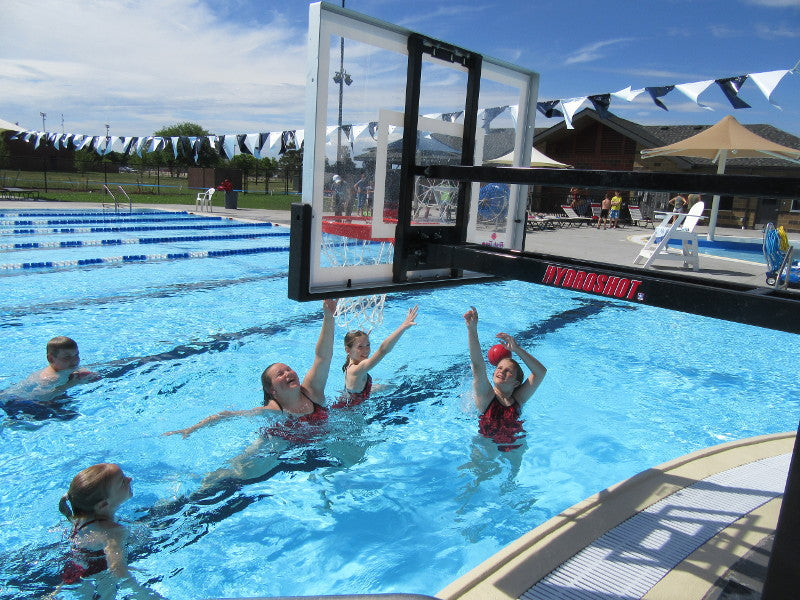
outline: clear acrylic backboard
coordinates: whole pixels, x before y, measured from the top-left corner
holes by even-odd
[[[516,165],[526,164],[532,145],[538,76],[533,72],[481,55],[477,111],[467,101],[470,71],[451,45],[424,37],[429,47],[439,44],[446,50],[423,55],[417,97],[409,94],[409,40],[413,32],[334,5],[319,3],[309,6],[307,93],[304,139],[303,203],[311,207],[310,226],[305,230],[303,244],[293,244],[293,251],[307,253],[307,260],[290,260],[290,271],[304,270],[308,273],[290,272],[290,295],[303,299],[370,288],[393,289],[394,244],[404,169],[414,170],[409,224],[415,227],[455,228],[459,205],[467,216],[466,241],[521,250],[527,201],[527,186],[484,183],[460,184],[454,181],[426,179],[420,172],[424,165],[477,165],[513,151]],[[417,105],[417,130],[409,133],[416,142],[412,166],[402,164],[407,104]],[[408,273],[408,281],[432,280],[453,274],[424,269]],[[474,153],[464,152],[464,137],[474,139]],[[466,271],[458,275],[469,278],[476,275]]]

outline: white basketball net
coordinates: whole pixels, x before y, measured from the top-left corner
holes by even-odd
[[[393,256],[393,244],[389,241],[376,241],[336,235],[322,234],[322,253],[332,266],[352,266],[391,263]],[[362,330],[367,332],[382,324],[386,294],[338,299],[335,314],[337,325],[347,330]]]
[[[337,303],[337,307],[334,316],[338,325],[347,330],[361,330],[368,333],[374,328],[382,324],[383,320],[383,312],[386,294],[347,298],[340,298]]]

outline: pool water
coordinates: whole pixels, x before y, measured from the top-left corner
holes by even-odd
[[[44,344],[56,334],[77,339],[84,365],[103,374],[103,380],[71,389],[71,408],[80,415],[69,420],[2,421],[0,573],[5,598],[39,597],[53,589],[61,569],[69,526],[56,507],[75,472],[95,462],[118,462],[133,479],[134,497],[117,513],[132,529],[129,559],[138,579],[169,599],[390,592],[434,593],[533,527],[588,496],[649,467],[703,447],[756,435],[797,429],[800,385],[796,377],[797,336],[519,282],[504,282],[389,295],[382,326],[372,334],[373,345],[394,330],[414,303],[421,305],[418,322],[371,375],[383,387],[361,406],[332,411],[326,428],[293,443],[260,437],[269,417],[232,419],[183,437],[162,435],[222,410],[251,408],[261,402],[259,374],[270,362],[285,361],[302,373],[310,366],[321,321],[321,304],[286,300],[288,252],[0,271],[0,324],[6,343],[0,346],[0,387],[6,387],[45,365]],[[481,345],[488,351],[498,330],[510,333],[548,367],[547,378],[523,411],[527,436],[521,449],[505,453],[477,434],[477,415],[470,398],[470,376],[463,314],[471,304],[479,309]],[[337,328],[333,366],[326,391],[332,401],[343,387],[343,330]],[[238,476],[208,478],[249,449]],[[214,241],[214,247],[245,250],[261,240]],[[71,260],[87,249],[38,250]],[[199,253],[210,245],[200,240],[185,246]]]
[[[761,241],[754,241],[754,243],[717,241],[699,240],[699,253],[713,256],[759,263],[766,265]],[[681,241],[671,241],[670,245],[680,248]]]

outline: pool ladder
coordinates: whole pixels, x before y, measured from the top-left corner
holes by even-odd
[[[104,184],[103,187],[106,192],[110,195],[114,202],[114,206],[115,212],[118,212],[120,203],[114,195],[107,185]],[[130,198],[127,194],[122,186],[118,185],[117,187],[122,194],[124,195],[128,202],[129,207],[129,212],[132,212],[132,202]],[[110,205],[103,203],[103,208],[110,207]]]

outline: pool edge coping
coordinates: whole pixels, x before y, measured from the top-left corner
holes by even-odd
[[[632,516],[673,493],[711,475],[764,458],[792,452],[796,431],[765,435],[729,442],[696,451],[643,471],[576,504],[528,532],[467,573],[453,581],[435,595],[443,600],[506,600],[518,598],[536,582],[602,535]],[[668,596],[649,595],[672,586],[673,572],[678,575],[682,568],[696,571],[696,554],[711,549],[719,536],[730,536],[729,528],[742,528],[742,521],[752,514],[755,519],[760,513],[756,510],[744,516],[698,549],[645,595],[654,599]],[[716,566],[711,584],[701,577],[681,579],[681,587],[693,587],[693,591],[682,589],[682,598],[702,598],[713,585],[717,572],[724,573],[742,553],[750,548],[752,544],[741,544],[740,553],[725,555],[731,564]],[[709,554],[719,561],[723,553]],[[766,528],[768,518],[760,524]]]

